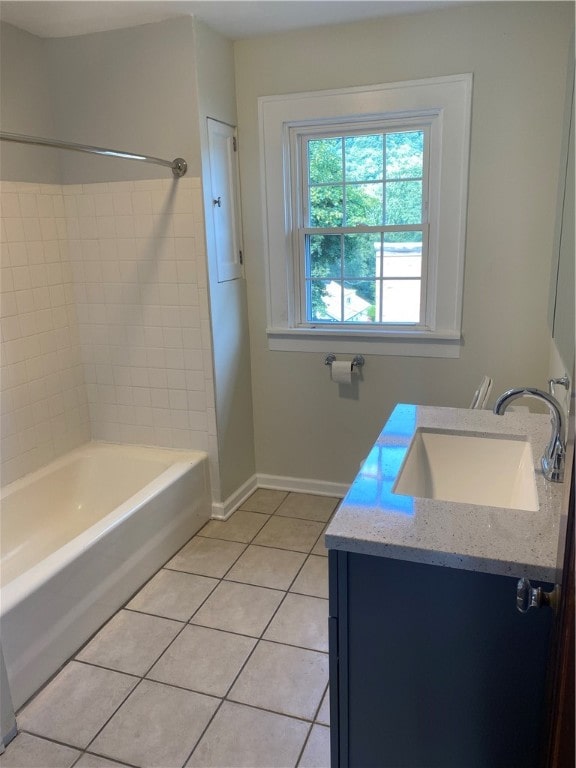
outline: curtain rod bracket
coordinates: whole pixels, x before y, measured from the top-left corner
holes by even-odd
[[[187,162],[182,158],[176,158],[172,163],[172,172],[175,178],[179,178],[185,175],[187,171]]]

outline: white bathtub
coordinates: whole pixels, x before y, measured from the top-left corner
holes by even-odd
[[[211,510],[207,457],[205,453],[91,443],[72,452],[36,472],[5,487],[1,493],[0,543],[1,549],[0,638],[15,708],[19,708],[107,619],[209,519]]]

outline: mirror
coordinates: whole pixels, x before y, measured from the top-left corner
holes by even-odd
[[[573,370],[575,358],[575,187],[574,124],[574,37],[570,50],[571,72],[567,83],[566,104],[563,140],[562,144],[557,214],[549,309],[549,320],[554,343],[568,373]]]

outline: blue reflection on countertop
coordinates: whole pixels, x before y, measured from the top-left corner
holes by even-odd
[[[417,405],[399,404],[393,411],[383,431],[362,466],[346,497],[346,503],[358,506],[380,507],[387,511],[410,515],[414,513],[414,497],[400,495],[392,493],[392,489],[416,428]]]

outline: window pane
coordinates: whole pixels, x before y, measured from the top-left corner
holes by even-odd
[[[423,160],[424,134],[421,130],[412,132],[390,133],[386,134],[386,175],[387,179],[404,178],[418,178],[423,176]]]
[[[411,233],[386,233],[384,236],[384,250],[383,273],[383,277],[421,277],[422,261],[422,251],[421,232]],[[410,235],[417,235],[420,239],[419,243],[407,239],[403,242],[396,240],[390,242],[389,238],[391,234],[403,236]]]
[[[346,281],[344,285],[344,318],[345,322],[356,323],[370,323],[375,321],[376,310],[375,306],[376,294],[376,288],[375,281],[369,280],[363,281]]]
[[[379,268],[380,242],[380,236],[377,232],[368,234],[350,234],[344,236],[344,277],[368,277],[375,278],[378,273]]]
[[[422,231],[339,233],[337,228],[388,225],[402,227],[422,224],[424,131],[394,132],[308,140],[308,174],[309,216],[306,226],[330,229],[333,234],[307,235],[305,239],[306,253],[305,275],[306,289],[306,316],[308,322],[364,324],[369,323],[418,323],[420,319],[423,237]]]
[[[343,188],[339,185],[332,186],[310,187],[310,226],[315,227],[337,227],[343,225]]]
[[[338,235],[313,235],[307,237],[307,251],[308,257],[307,276],[318,278],[324,278],[341,277],[341,237]]]
[[[397,181],[386,184],[386,225],[396,225],[417,224],[422,223],[422,181]]]
[[[384,280],[382,286],[382,322],[395,323],[417,323],[420,319],[420,291],[421,287],[420,280]]]
[[[370,183],[368,184],[360,184],[346,185],[346,226],[356,226],[360,225],[377,226],[382,224],[383,214],[383,183]]]
[[[367,181],[383,179],[383,134],[374,134],[376,135],[350,136],[345,139],[345,165],[346,181]]]
[[[336,281],[320,280],[308,281],[308,321],[323,321],[342,322],[341,290],[341,283]]]
[[[312,140],[308,142],[309,184],[337,182],[343,180],[342,157],[342,138],[324,138],[326,139]]]

